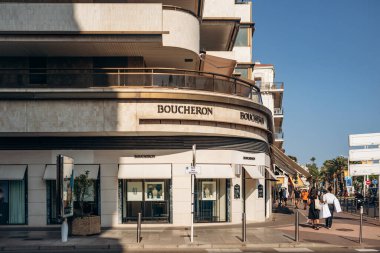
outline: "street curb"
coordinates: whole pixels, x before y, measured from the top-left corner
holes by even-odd
[[[154,249],[158,248],[163,249],[189,249],[193,248],[198,249],[219,249],[244,248],[248,249],[267,248],[347,248],[347,246],[331,244],[321,243],[311,243],[303,242],[297,243],[246,243],[224,244],[204,244],[200,243],[186,244],[142,244],[133,243],[115,244],[103,244],[95,245],[97,244],[85,245],[29,245],[21,246],[19,245],[14,247],[10,246],[6,246],[0,247],[0,251],[28,251],[33,250],[37,251],[56,250],[61,250],[96,249],[102,250],[137,249]],[[376,245],[359,245],[357,246],[350,246],[350,248],[372,247]]]

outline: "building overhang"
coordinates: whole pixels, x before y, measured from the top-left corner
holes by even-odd
[[[201,37],[200,46],[201,50],[208,51],[232,51],[239,29],[240,23],[240,18],[203,18],[200,29]]]
[[[303,175],[307,178],[311,177],[311,174],[291,159],[283,152],[275,146],[273,145],[272,144],[271,148],[274,160],[274,163],[283,170],[287,172],[287,173],[295,176],[297,174]]]

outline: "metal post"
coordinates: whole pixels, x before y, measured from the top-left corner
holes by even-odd
[[[296,210],[295,215],[295,241],[298,242],[299,242],[299,212],[300,211]]]
[[[242,242],[246,242],[246,228],[247,230],[246,223],[246,214],[244,211],[242,214]]]
[[[359,243],[362,244],[362,234],[363,218],[363,206],[360,206],[360,224],[359,239]]]
[[[140,243],[141,239],[141,214],[139,211],[138,215],[137,226],[137,243]]]
[[[194,205],[194,180],[195,182],[194,177],[196,175],[192,174],[191,175],[191,235],[190,242],[193,243],[194,241]],[[195,143],[192,147],[193,155],[193,165],[195,168],[196,164],[196,146]]]

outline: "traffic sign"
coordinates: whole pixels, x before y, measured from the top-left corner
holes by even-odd
[[[376,185],[378,184],[378,182],[375,178],[373,181],[372,179],[372,183]]]
[[[185,173],[192,174],[200,174],[201,168],[200,166],[187,166],[185,170],[187,172]]]
[[[366,182],[366,185],[370,185],[371,184],[371,180],[366,180],[365,184]]]

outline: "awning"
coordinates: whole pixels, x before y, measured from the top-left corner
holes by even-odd
[[[75,164],[74,167],[74,177],[77,177],[81,175],[81,174],[85,174],[86,171],[90,171],[89,172],[88,178],[94,180],[98,179],[99,167],[100,167],[98,164],[94,165],[85,165]],[[56,172],[56,165],[46,165],[46,166],[43,178],[45,180],[56,180],[57,177]]]
[[[284,153],[279,149],[273,145],[271,146],[274,158],[274,163],[279,167],[284,170],[288,173],[292,175],[299,174],[304,176],[307,178],[311,177],[310,173],[304,169],[298,164],[291,159]]]
[[[27,166],[28,165],[0,165],[0,180],[23,180]]]
[[[198,164],[196,165],[200,167],[200,173],[196,174],[196,178],[234,178],[234,172],[231,165],[227,164]]]
[[[170,179],[171,177],[171,164],[119,164],[118,178],[121,179]]]
[[[277,178],[275,174],[271,171],[269,167],[265,167],[267,172],[268,172],[269,175],[267,179],[266,177],[266,180],[275,181],[277,181]]]
[[[200,71],[207,72],[219,74],[231,77],[234,70],[236,65],[236,61],[234,60],[224,58],[210,55],[203,54],[201,57],[202,58]]]
[[[264,172],[261,166],[244,165],[243,166],[243,167],[252,179],[263,179],[264,177]]]

